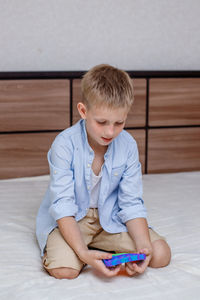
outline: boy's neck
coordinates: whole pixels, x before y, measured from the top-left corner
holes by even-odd
[[[104,156],[104,155],[106,152],[108,148],[108,146],[102,146],[95,143],[91,140],[89,136],[88,137],[88,142],[90,146],[93,150],[95,154]]]

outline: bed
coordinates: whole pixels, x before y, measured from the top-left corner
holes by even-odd
[[[181,173],[159,174],[151,174],[143,175],[144,193],[145,204],[148,210],[149,222],[160,234],[165,236],[172,249],[172,259],[170,265],[162,269],[154,269],[148,268],[144,274],[137,277],[130,278],[123,273],[114,278],[105,278],[95,272],[89,266],[85,268],[78,278],[71,280],[58,280],[48,275],[42,268],[39,249],[35,237],[35,216],[48,183],[48,175],[14,179],[0,180],[0,187],[1,192],[0,231],[1,240],[0,247],[0,299],[27,299],[51,299],[88,299],[154,299],[170,300],[177,299],[199,299],[200,291],[200,224],[199,220],[200,212],[200,172],[183,172]]]
[[[1,238],[0,249],[0,299],[42,299],[77,299],[102,299],[160,299],[164,300],[183,299],[200,299],[200,224],[199,220],[200,208],[200,71],[143,71],[129,72],[135,86],[135,103],[129,114],[126,124],[126,129],[137,140],[143,173],[144,199],[148,212],[148,222],[161,235],[165,236],[172,250],[172,259],[170,265],[162,269],[149,269],[142,275],[130,278],[122,271],[117,277],[109,279],[103,277],[88,266],[83,271],[78,278],[71,280],[58,280],[49,276],[42,267],[39,248],[35,236],[35,218],[48,184],[49,176],[46,154],[54,138],[61,130],[74,124],[78,119],[76,104],[81,100],[80,89],[80,80],[84,72],[0,72],[0,234]]]

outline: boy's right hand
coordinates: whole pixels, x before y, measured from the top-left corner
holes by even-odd
[[[93,267],[97,270],[101,272],[104,276],[109,277],[113,277],[117,275],[121,268],[121,265],[111,268],[107,268],[103,262],[102,259],[110,259],[112,258],[112,254],[96,250],[84,250],[79,256],[80,259],[85,263],[92,266]]]

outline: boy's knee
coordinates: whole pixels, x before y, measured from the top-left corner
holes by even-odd
[[[165,267],[166,266],[170,263],[171,257],[171,252],[170,248],[167,243],[163,240],[158,240],[153,242],[153,256],[150,263],[150,267],[157,268]]]
[[[72,279],[76,278],[79,274],[79,271],[75,269],[62,267],[63,268],[56,268],[47,270],[51,276],[52,276],[58,279]]]

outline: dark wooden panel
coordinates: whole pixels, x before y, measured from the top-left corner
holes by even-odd
[[[7,80],[5,81],[0,81],[0,131],[3,132],[11,131],[52,130],[61,130],[69,126],[70,122],[69,117],[69,80]]]
[[[0,134],[0,179],[20,177],[32,176],[48,174],[49,170],[47,160],[47,153],[54,139],[58,132],[50,133],[34,133],[12,134]]]
[[[172,128],[168,129],[155,129],[149,130],[148,159],[148,173],[155,173],[172,172],[187,171],[200,170],[200,128]]]
[[[0,179],[13,178],[19,177],[34,176],[48,174],[49,172],[47,160],[47,153],[52,143],[58,132],[52,133],[34,133],[12,134],[0,134]],[[145,162],[145,130],[127,130],[135,139],[138,145],[139,153],[140,157],[140,161],[142,165],[142,170],[144,174]]]
[[[178,79],[172,78],[168,78],[164,79],[150,79],[149,116],[149,124],[152,126],[181,125],[200,125],[200,78],[182,78]]]
[[[141,127],[145,126],[146,120],[146,80],[144,79],[133,79],[134,93],[134,102],[129,112],[128,116],[125,127]]]
[[[135,91],[135,98],[134,103],[129,113],[126,124],[126,127],[140,127],[145,126],[145,122],[146,102],[146,80],[144,79],[134,79],[133,82],[134,87]],[[77,80],[73,80],[73,124],[77,122],[80,118],[80,117],[77,110],[77,103],[81,101],[82,101],[81,94],[81,80],[79,79],[75,79]]]
[[[136,140],[138,147],[139,153],[139,157],[142,167],[142,171],[144,174],[145,170],[145,130],[140,129],[136,129],[134,130],[127,130],[134,138]]]
[[[82,102],[81,91],[81,79],[77,79],[73,80],[73,103],[72,110],[73,108],[72,120],[72,124],[75,124],[80,118],[80,116],[77,109],[77,104],[80,102]]]

